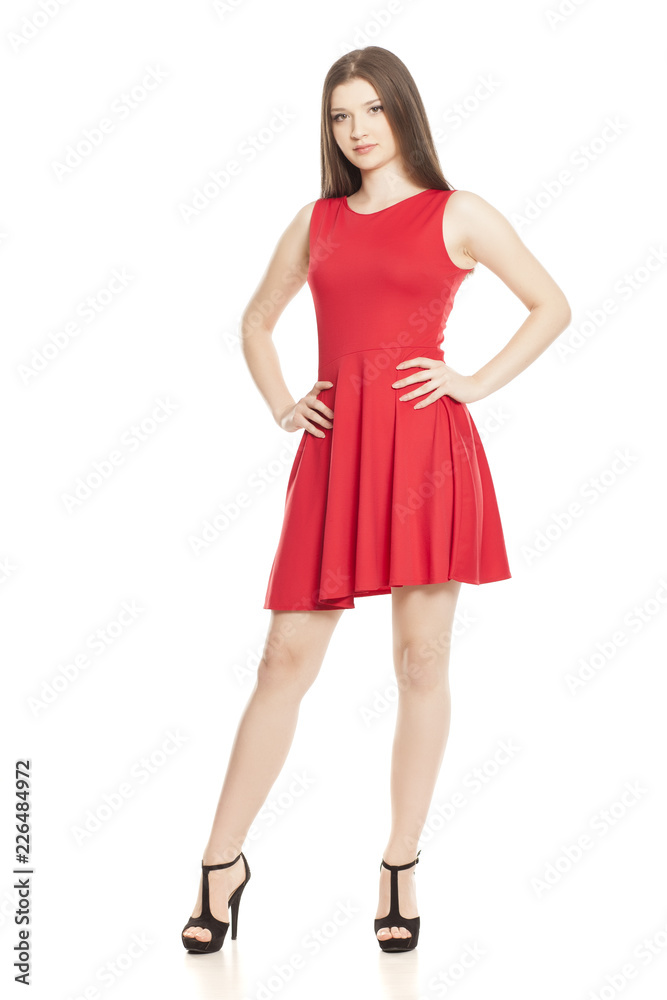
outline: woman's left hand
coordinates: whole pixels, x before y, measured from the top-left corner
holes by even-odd
[[[420,357],[406,360],[397,365],[397,369],[420,367],[427,370],[413,373],[393,383],[392,387],[400,389],[418,383],[423,383],[408,393],[400,396],[399,400],[409,400],[427,394],[426,398],[417,403],[414,408],[423,408],[446,394],[460,403],[470,403],[480,400],[486,395],[475,376],[466,376],[459,373],[442,361],[426,357]]]

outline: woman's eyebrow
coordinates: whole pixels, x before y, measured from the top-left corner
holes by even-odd
[[[365,102],[362,107],[379,102],[379,98],[374,98],[369,101]],[[329,110],[334,111],[343,111],[348,109],[336,107]]]

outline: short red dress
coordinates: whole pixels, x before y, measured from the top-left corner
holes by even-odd
[[[428,189],[377,212],[361,214],[350,208],[344,196],[316,200],[311,218],[308,278],[316,313],[319,354],[318,379],[334,383],[317,396],[334,411],[333,426],[320,438],[303,429],[287,484],[283,524],[268,583],[264,608],[278,610],[354,609],[354,597],[388,594],[393,587],[455,580],[476,585],[511,578],[494,486],[480,437],[466,404],[445,395],[418,410],[413,407],[423,396],[400,402],[399,398],[422,383],[395,390],[392,383],[424,368],[418,358],[443,359],[444,328],[457,291],[468,272],[452,262],[443,242],[443,214],[452,190]],[[414,366],[395,369],[403,360],[415,360]]]

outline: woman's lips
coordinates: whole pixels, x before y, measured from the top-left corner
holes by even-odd
[[[355,152],[360,153],[364,153],[368,152],[374,148],[375,148],[376,144],[369,144],[353,148]]]

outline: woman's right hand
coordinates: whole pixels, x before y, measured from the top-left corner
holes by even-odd
[[[295,404],[284,411],[278,418],[278,422],[282,429],[290,432],[304,429],[315,436],[325,437],[324,431],[320,430],[316,425],[320,425],[328,428],[332,428],[333,410],[317,398],[318,393],[334,385],[329,381],[317,381],[310,393],[303,397]]]

